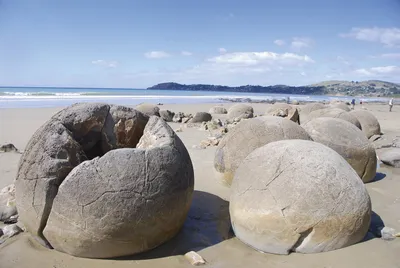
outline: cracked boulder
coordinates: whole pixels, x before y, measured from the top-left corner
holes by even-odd
[[[105,258],[129,255],[149,250],[165,242],[176,234],[184,222],[191,200],[193,189],[193,169],[190,158],[184,145],[169,126],[159,117],[149,117],[131,108],[96,103],[72,105],[61,111],[44,124],[31,138],[21,159],[15,184],[16,190],[16,202],[20,220],[29,232],[46,245],[74,256],[94,258]]]
[[[360,122],[361,128],[367,137],[368,138],[372,137],[374,135],[381,135],[381,130],[379,122],[375,116],[370,112],[365,110],[354,110],[348,113],[350,114],[356,118]]]
[[[346,121],[334,118],[317,118],[312,120],[303,126],[304,128],[315,142],[321,143],[331,148],[341,155],[354,169],[362,180],[365,183],[373,180],[376,174],[377,158],[374,146],[366,137],[363,132],[352,124]]]
[[[253,108],[249,105],[240,103],[241,104],[236,104],[232,106],[228,109],[228,113],[227,115],[229,119],[244,119],[253,118],[254,114],[254,112]]]
[[[299,118],[299,114],[297,108],[285,103],[276,103],[269,107],[270,108],[266,111],[266,115],[277,116],[286,118],[290,120],[299,124],[300,124]]]
[[[361,129],[361,125],[357,118],[350,113],[338,108],[325,108],[327,109],[322,109],[316,110],[310,113],[306,121],[301,121],[302,125],[307,123],[313,119],[318,118],[323,118],[321,117],[328,118],[336,118],[344,120],[354,125],[358,128]]]
[[[236,127],[229,131],[219,143],[215,154],[214,165],[218,179],[222,181],[225,184],[230,185],[236,170],[245,157],[255,149],[274,141],[289,139],[298,139],[311,140],[311,139],[307,132],[300,126],[292,121],[280,117],[270,116],[263,116],[240,122]]]
[[[360,242],[368,231],[371,218],[371,203],[369,195],[364,185],[352,167],[335,151],[319,143],[302,140],[284,140],[270,143],[255,150],[247,156],[237,170],[231,187],[230,206],[230,213],[233,229],[237,237],[246,244],[262,252],[278,254],[287,254],[291,252],[308,253],[316,253],[339,249]]]

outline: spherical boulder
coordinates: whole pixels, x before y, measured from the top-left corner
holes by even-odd
[[[240,122],[238,125],[228,132],[220,142],[215,153],[214,162],[214,166],[217,178],[227,185],[230,185],[236,170],[245,157],[255,149],[274,141],[289,139],[298,139],[311,140],[310,136],[307,133],[302,127],[292,121],[280,117],[268,116],[263,116]]]
[[[351,111],[351,110],[347,104],[342,102],[333,102],[335,103],[331,103],[330,106],[330,107],[335,108],[341,109],[347,112]]]
[[[354,110],[348,113],[350,114],[356,118],[360,123],[363,131],[367,137],[368,138],[372,137],[374,135],[381,135],[381,130],[379,122],[375,116],[371,113],[369,111],[363,110]]]
[[[318,118],[324,117],[341,119],[353,124],[354,125],[358,128],[361,129],[361,125],[357,118],[351,115],[350,113],[338,108],[325,108],[327,109],[322,109],[316,110],[312,112],[308,115],[308,120],[304,121],[301,121],[302,124],[305,124],[313,119]]]
[[[229,208],[233,230],[238,238],[243,242],[259,251],[277,254],[289,254],[290,252],[311,253],[330,251],[352,245],[362,240],[368,231],[371,217],[371,203],[369,195],[364,185],[352,167],[338,154],[333,150],[317,142],[301,140],[284,140],[270,143],[255,150],[245,158],[236,172],[231,188],[230,204]]]
[[[160,110],[159,112],[160,116],[163,120],[167,122],[172,122],[173,120],[174,115],[175,117],[175,113],[168,110]]]
[[[244,119],[253,118],[254,114],[254,112],[253,108],[249,105],[241,103],[231,106],[228,110],[228,118],[231,119]]]
[[[299,118],[299,114],[297,108],[285,103],[275,103],[268,108],[266,112],[266,115],[277,116],[286,118],[294,122],[299,123],[300,123]]]
[[[327,108],[327,106],[321,103],[309,103],[305,105],[298,107],[299,113],[299,117],[301,121],[301,123],[308,121],[308,115],[312,112],[316,110],[323,109]]]
[[[190,206],[194,182],[193,167],[188,153],[182,142],[164,120],[155,116],[149,118],[145,115],[131,108],[94,103],[95,104],[79,104],[68,107],[54,116],[39,129],[31,139],[22,156],[15,184],[16,190],[16,201],[20,219],[30,233],[57,250],[76,256],[94,258],[107,258],[134,254],[152,249],[172,238],[181,229]]]
[[[197,112],[190,121],[190,123],[198,123],[211,121],[212,117],[210,113],[204,112]]]
[[[375,149],[372,143],[371,144],[362,131],[352,124],[346,121],[334,118],[317,118],[310,121],[306,124],[303,127],[315,142],[321,143],[331,148],[341,155],[354,169],[362,180],[365,183],[373,180],[376,174],[377,160]]]
[[[216,106],[212,107],[209,111],[210,114],[226,114],[228,113],[225,107],[219,106]]]
[[[160,109],[158,106],[150,103],[141,103],[134,108],[138,111],[139,111],[148,116],[160,116],[160,112],[159,114]]]

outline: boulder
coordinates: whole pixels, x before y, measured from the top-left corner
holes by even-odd
[[[329,147],[338,153],[350,164],[365,183],[373,180],[376,174],[377,160],[375,149],[372,143],[371,144],[362,131],[352,124],[346,121],[334,118],[317,118],[310,121],[306,124],[303,127],[315,142],[321,143]]]
[[[342,102],[333,102],[335,103],[331,103],[330,106],[330,107],[335,108],[337,108],[343,110],[347,112],[351,111],[351,110],[347,104]]]
[[[177,123],[181,123],[183,118],[185,117],[184,113],[180,112],[176,113],[175,114],[173,117],[173,120],[172,121]]]
[[[400,148],[392,148],[394,149],[389,149],[380,154],[380,160],[385,164],[393,167],[400,168]]]
[[[172,122],[173,120],[173,116],[174,118],[175,113],[168,110],[160,110],[159,112],[160,116],[163,120],[167,122]]]
[[[293,105],[299,105],[300,104],[298,100],[292,100],[291,103]]]
[[[75,256],[94,258],[107,258],[134,254],[154,248],[173,237],[183,225],[190,205],[193,188],[193,167],[188,153],[182,142],[165,121],[155,116],[149,118],[145,115],[131,108],[96,103],[72,105],[55,115],[36,132],[29,142],[22,156],[15,184],[16,190],[16,201],[21,221],[29,232],[46,244],[58,250]]]
[[[323,109],[327,108],[327,106],[321,103],[309,103],[305,105],[298,107],[299,115],[299,117],[301,121],[301,123],[308,121],[308,115],[312,112],[316,110]]]
[[[0,152],[19,152],[19,151],[13,144],[9,143],[10,144],[5,144],[0,146]]]
[[[233,230],[239,239],[259,251],[277,254],[287,254],[291,252],[308,253],[324,252],[342,248],[360,242],[368,231],[371,218],[371,203],[369,195],[364,185],[352,167],[335,151],[319,143],[305,140],[284,140],[270,143],[255,150],[246,157],[237,170],[231,188],[230,204],[229,208]]]
[[[228,113],[226,109],[227,108],[225,108],[221,106],[215,106],[209,110],[209,113],[212,114],[226,114]]]
[[[210,114],[206,112],[197,112],[193,117],[192,119],[191,117],[190,123],[198,123],[211,121],[212,117],[211,114]]]
[[[230,130],[222,139],[219,143],[215,153],[214,166],[218,178],[225,184],[230,185],[236,170],[245,157],[255,149],[274,141],[289,139],[300,139],[311,140],[311,138],[303,128],[297,124],[289,120],[280,117],[268,116],[264,116],[243,121]]]
[[[361,128],[367,137],[368,138],[369,138],[374,135],[381,135],[381,130],[380,125],[377,119],[373,114],[368,111],[364,110],[354,110],[348,113],[357,118],[361,125]]]
[[[304,121],[302,119],[301,124],[305,124],[313,119],[322,117],[335,118],[341,119],[349,122],[356,126],[357,128],[361,129],[361,125],[357,118],[351,115],[350,113],[338,108],[327,108],[325,109],[315,110],[308,115],[308,120]]]
[[[5,187],[0,191],[0,221],[4,222],[5,221],[9,221],[12,216],[17,215],[17,211],[15,203],[15,188],[14,183],[10,185]]]
[[[233,119],[237,118],[240,119],[244,119],[253,118],[254,114],[254,110],[253,109],[250,105],[239,103],[240,104],[236,104],[230,107],[228,111],[228,117],[229,119]]]
[[[150,103],[141,103],[134,108],[138,111],[139,111],[148,116],[160,116],[159,110],[160,112],[160,110],[158,106]]]
[[[299,123],[300,123],[299,118],[299,114],[297,108],[294,107],[288,104],[282,103],[275,103],[268,108],[266,112],[266,115],[277,116],[286,118],[294,122]]]

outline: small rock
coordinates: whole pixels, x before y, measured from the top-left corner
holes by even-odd
[[[206,149],[206,146],[200,145],[193,145],[192,147],[193,149],[197,149],[201,150]]]
[[[190,262],[191,265],[195,266],[204,265],[206,263],[205,261],[200,255],[193,251],[190,251],[184,255],[186,259]]]
[[[384,152],[380,155],[380,160],[385,164],[393,167],[400,168],[400,150],[399,148],[395,148]]]
[[[14,236],[24,231],[16,224],[11,224],[13,225],[7,225],[3,228],[2,229],[3,237],[2,235],[2,240],[0,240],[0,244],[2,244],[5,240]]]
[[[395,229],[388,227],[384,227],[381,231],[381,237],[383,240],[390,241],[395,239],[396,237],[396,233]]]
[[[7,144],[0,146],[0,152],[19,152],[19,151],[14,145],[10,143],[11,144]]]
[[[177,129],[176,128],[175,132],[182,132],[183,131],[181,127]]]
[[[369,140],[371,141],[369,142],[373,142],[381,138],[381,135],[375,135],[371,136]]]
[[[188,123],[189,122],[191,118],[189,117],[185,117],[183,118],[182,119],[182,123]]]
[[[168,110],[160,110],[159,112],[160,116],[164,121],[168,122],[172,122],[174,117],[175,113]]]
[[[182,122],[182,117],[183,119],[184,115],[182,112],[179,112],[174,115],[172,120],[174,121],[172,122],[176,122],[178,123]]]

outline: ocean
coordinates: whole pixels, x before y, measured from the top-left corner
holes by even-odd
[[[205,91],[145,90],[141,89],[81,88],[19,87],[0,87],[0,108],[29,108],[58,107],[67,106],[79,102],[106,102],[111,104],[128,105],[135,105],[143,102],[156,103],[175,104],[184,103],[188,104],[193,103],[214,103],[227,102],[227,99],[242,99],[247,98],[253,101],[284,100],[288,97],[292,100],[297,100],[303,102],[340,100],[347,101],[351,101],[352,97],[344,96],[297,95],[262,93],[213,92]],[[377,98],[363,97],[355,99],[365,102],[387,102],[388,98]]]

